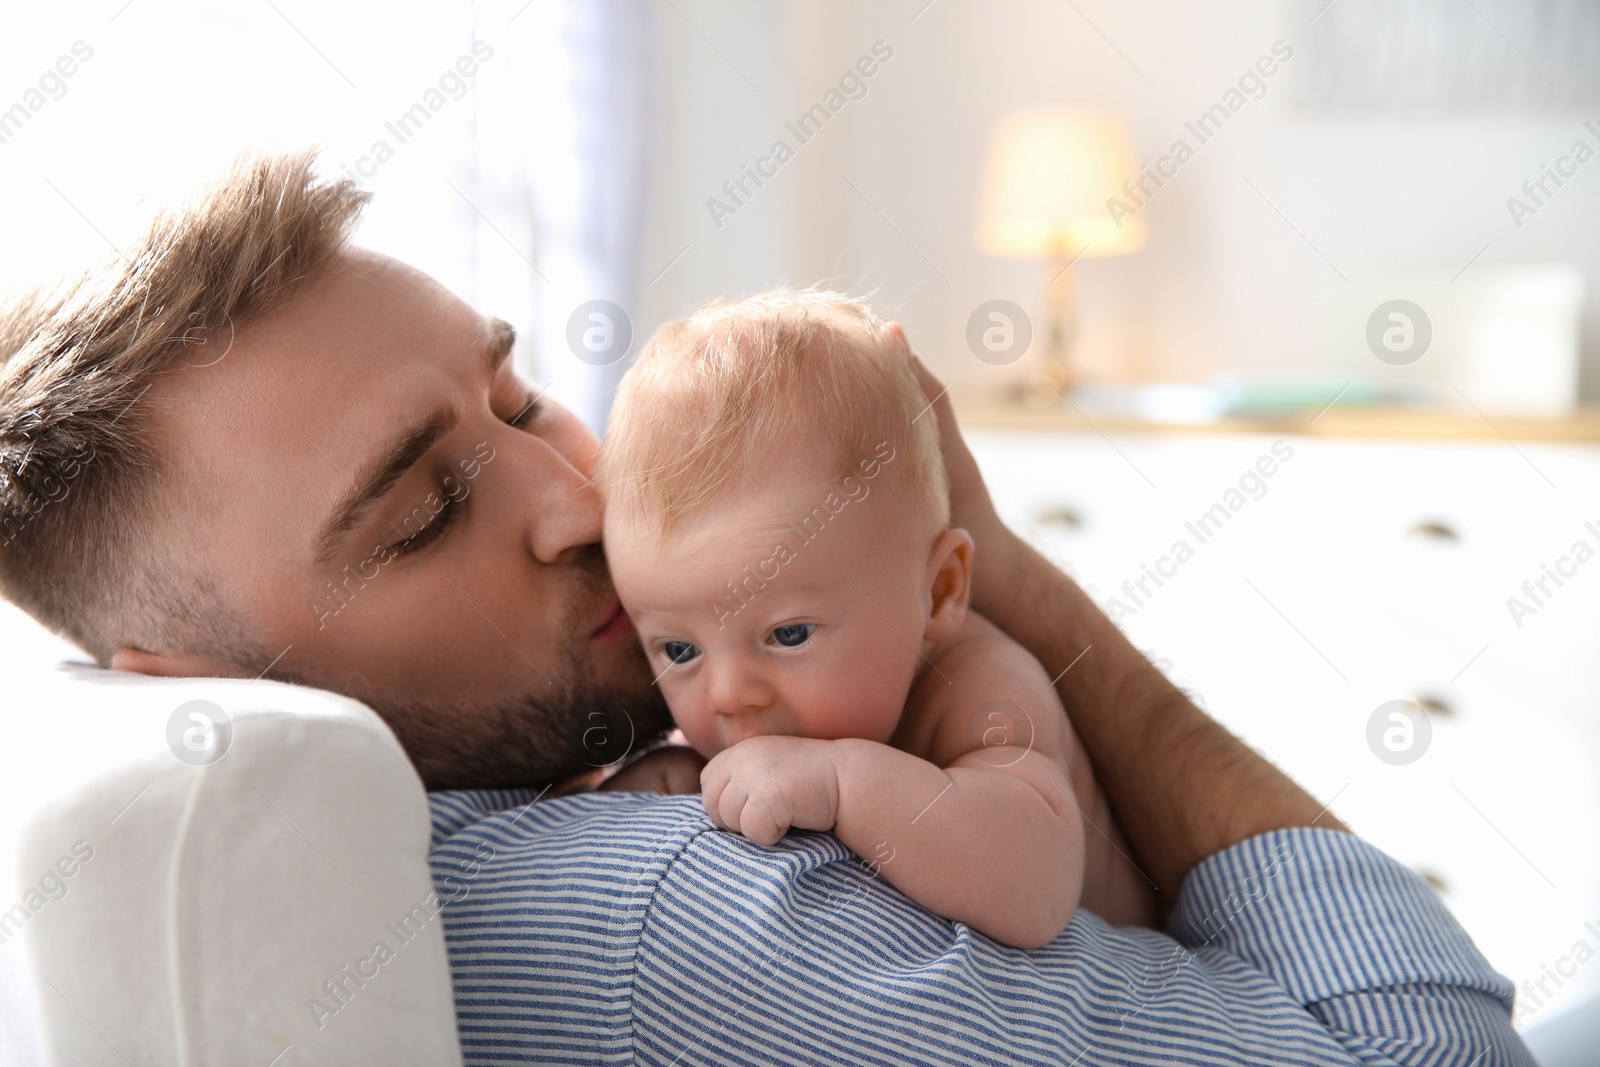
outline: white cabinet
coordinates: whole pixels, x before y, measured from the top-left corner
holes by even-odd
[[[1209,711],[1324,800],[1355,830],[1430,877],[1489,959],[1517,982],[1523,1021],[1600,988],[1600,449],[1572,445],[1382,442],[1297,437],[979,432],[968,436],[1003,516],[1119,617],[1128,635]],[[1424,699],[1432,734],[1427,750],[1409,765],[1390,765],[1368,748],[1368,721],[1381,703],[1397,698]],[[1515,619],[1506,602],[1513,595],[1535,610]],[[1543,579],[1544,589],[1536,605],[1522,586]]]

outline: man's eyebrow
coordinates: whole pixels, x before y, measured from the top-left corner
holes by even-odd
[[[358,524],[370,508],[444,435],[457,425],[460,415],[452,406],[439,409],[399,439],[384,453],[357,473],[350,488],[335,505],[317,537],[315,563],[325,566],[335,555],[340,537]],[[502,319],[492,318],[488,324],[488,336],[481,353],[488,376],[492,380],[511,353],[516,337],[515,327]]]
[[[317,538],[316,564],[325,565],[333,558],[342,535],[357,526],[365,515],[392,487],[442,437],[457,426],[460,412],[448,406],[437,410],[394,442],[391,446],[357,473],[350,487],[332,509]]]

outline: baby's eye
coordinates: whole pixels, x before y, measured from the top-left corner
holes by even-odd
[[[775,643],[784,647],[796,647],[806,642],[815,629],[815,624],[791,624],[780,626],[774,629],[771,636]]]
[[[677,664],[685,664],[699,656],[700,651],[695,645],[681,641],[665,641],[662,646],[662,650],[669,660]]]

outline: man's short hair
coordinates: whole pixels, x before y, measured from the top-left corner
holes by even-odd
[[[600,480],[609,507],[621,507],[664,537],[679,520],[741,487],[744,475],[780,466],[787,446],[823,442],[826,451],[812,458],[817,468],[836,478],[862,477],[865,462],[901,491],[918,532],[932,538],[949,524],[948,487],[935,420],[904,351],[889,338],[888,325],[864,302],[830,291],[778,289],[742,299],[714,301],[658,329],[619,386],[600,460]],[[883,443],[893,449],[893,459],[883,463]]]
[[[326,273],[346,243],[369,195],[349,180],[319,181],[314,172],[315,152],[242,161],[189,206],[157,217],[142,240],[98,269],[53,290],[35,290],[0,314],[0,592],[52,630],[71,639],[105,665],[118,647],[207,653],[241,663],[258,657],[253,628],[225,603],[219,582],[197,561],[183,559],[153,535],[155,520],[182,501],[165,458],[152,446],[149,415],[140,398],[156,376],[179,361],[201,366],[222,356],[236,331],[275,312]]]

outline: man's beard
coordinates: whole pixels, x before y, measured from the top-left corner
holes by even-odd
[[[588,678],[539,687],[495,704],[455,708],[396,706],[377,709],[394,730],[429,790],[542,786],[613,764],[656,745],[674,725],[659,689],[646,685],[642,690],[610,680]]]
[[[547,682],[542,679],[525,692],[487,704],[440,706],[368,701],[392,728],[429,789],[537,787],[564,781],[584,772],[611,765],[657,744],[674,725],[660,689],[653,684],[645,654],[630,637],[624,649],[624,662],[604,676],[582,653],[591,648],[588,627],[613,594],[599,545],[581,551],[572,564],[577,593],[558,639],[562,669]]]

